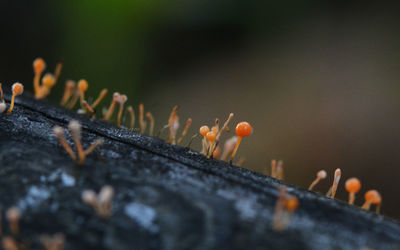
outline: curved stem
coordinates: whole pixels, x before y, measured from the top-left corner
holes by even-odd
[[[231,159],[232,161],[233,159],[234,158],[236,154],[240,143],[242,139],[243,138],[239,136],[237,141],[236,144],[236,145],[232,154]]]
[[[11,104],[9,110],[8,109],[7,114],[11,114],[12,111],[14,106],[15,99],[15,95],[14,94],[12,95]]]
[[[308,190],[312,190],[315,186],[320,180],[321,179],[317,177],[311,184],[308,189]]]

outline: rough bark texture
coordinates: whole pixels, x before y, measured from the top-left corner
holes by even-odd
[[[361,249],[368,246],[374,249],[400,249],[400,225],[396,222],[375,214],[278,181],[263,175],[216,160],[210,160],[196,152],[192,152],[182,147],[169,145],[161,140],[135,133],[98,120],[93,120],[64,109],[25,97],[17,97],[15,111],[10,115],[0,114],[0,209],[3,215],[7,208],[16,205],[23,211],[18,239],[29,243],[32,249],[42,249],[39,240],[39,235],[60,232],[66,235],[66,249],[263,249]],[[65,127],[71,119],[79,120],[83,126],[82,138],[85,148],[96,138],[104,138],[105,144],[89,156],[83,167],[77,167],[57,141],[51,130],[54,125]],[[300,207],[293,215],[289,228],[282,232],[275,232],[271,226],[275,203],[277,199],[277,188],[282,184],[287,185],[289,192],[300,199]],[[81,202],[81,192],[86,189],[98,189],[105,184],[113,185],[116,192],[112,216],[107,220],[100,219],[91,207]],[[4,234],[9,234],[7,222],[3,220]],[[72,143],[70,136],[66,132],[68,140]]]

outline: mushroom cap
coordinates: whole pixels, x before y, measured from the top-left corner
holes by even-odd
[[[69,123],[68,127],[72,134],[73,133],[79,134],[81,131],[81,124],[77,121],[73,120]]]
[[[241,122],[237,124],[236,129],[236,133],[239,137],[243,137],[251,135],[251,134],[253,130],[251,125],[247,122]]]
[[[42,85],[48,88],[49,88],[53,87],[56,82],[55,78],[51,73],[47,73],[43,76],[42,81]]]
[[[365,193],[365,200],[367,201],[371,201],[372,204],[376,205],[381,203],[381,197],[378,191],[374,190],[370,190]]]
[[[208,126],[204,126],[200,127],[200,131],[199,129],[201,135],[204,136],[208,135],[207,134],[210,130]]]
[[[21,95],[23,92],[24,88],[23,84],[22,84],[18,82],[17,82],[13,84],[12,87],[12,91],[13,95]]]
[[[327,172],[325,170],[321,170],[317,173],[317,177],[321,179],[325,179],[327,176]]]
[[[59,126],[55,126],[54,128],[53,126],[53,132],[56,136],[60,136],[64,134],[64,130]]]
[[[213,131],[209,131],[206,135],[207,140],[212,142],[215,141],[216,137],[216,133]]]
[[[357,178],[354,177],[347,180],[346,179],[345,186],[346,190],[351,193],[358,193],[361,188],[361,183],[358,178]]]
[[[78,90],[81,92],[86,92],[88,88],[88,83],[85,79],[81,79],[80,81],[79,79],[78,86]]]
[[[119,102],[120,96],[121,96],[120,93],[116,92],[114,92],[113,97],[113,101],[115,102]]]
[[[46,63],[45,62],[42,58],[38,57],[40,58],[36,58],[33,62],[33,68],[35,73],[39,73],[43,72],[46,67]]]

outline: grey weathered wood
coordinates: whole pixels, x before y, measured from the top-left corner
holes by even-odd
[[[368,246],[374,249],[400,249],[400,223],[300,188],[285,184],[263,175],[216,160],[210,160],[195,152],[191,152],[182,147],[169,145],[158,139],[146,136],[71,112],[60,107],[33,100],[28,97],[18,97],[14,112],[10,115],[0,114],[0,209],[3,213],[10,206],[17,205],[22,209],[21,234],[19,238],[31,243],[32,249],[41,249],[39,238],[40,234],[61,232],[66,235],[66,249],[361,249]],[[84,167],[78,168],[61,147],[51,131],[54,125],[65,127],[71,119],[79,120],[83,126],[82,140],[86,148],[95,138],[102,138],[106,143],[87,158]],[[289,229],[280,233],[272,229],[271,224],[278,188],[282,184],[287,185],[289,192],[300,199],[300,207],[294,214]],[[109,220],[100,219],[91,208],[81,201],[81,194],[84,189],[98,189],[105,184],[111,184],[116,190],[113,212]],[[3,228],[8,227],[3,220]]]

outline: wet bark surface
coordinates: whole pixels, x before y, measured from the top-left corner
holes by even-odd
[[[69,111],[59,107],[25,97],[18,97],[12,115],[0,114],[0,210],[3,216],[7,208],[17,205],[22,211],[18,240],[27,243],[33,249],[43,249],[38,238],[43,234],[63,233],[67,239],[65,249],[360,249],[367,247],[375,249],[400,249],[400,224],[387,218],[297,187],[289,185],[263,175],[216,160],[207,159],[202,155],[179,146],[170,145],[159,139],[150,137]],[[82,167],[76,166],[51,132],[55,124],[65,128],[72,119],[82,122],[82,139],[85,149],[97,138],[103,139],[105,144],[89,155]],[[294,214],[287,230],[280,232],[274,231],[271,225],[279,186],[286,185],[290,194],[299,198],[300,206]],[[112,214],[108,220],[101,219],[91,207],[81,201],[82,190],[91,189],[97,191],[105,184],[113,186],[115,190]],[[7,220],[2,220],[3,235],[9,235]],[[66,130],[68,142],[73,145],[70,135]]]

